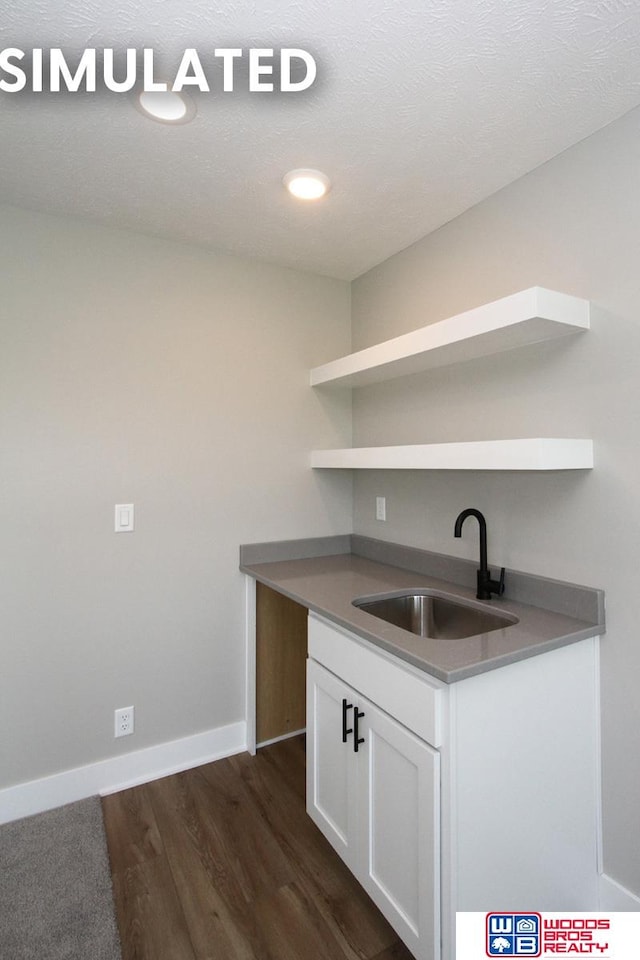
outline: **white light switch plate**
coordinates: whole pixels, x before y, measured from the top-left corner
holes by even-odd
[[[386,498],[382,496],[378,496],[376,499],[376,520],[381,521],[386,521]]]
[[[133,532],[134,528],[134,504],[119,504],[115,506],[115,532]]]

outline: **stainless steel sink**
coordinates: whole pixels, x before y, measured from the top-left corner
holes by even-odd
[[[518,618],[511,614],[496,611],[486,605],[463,600],[432,590],[389,595],[379,598],[367,597],[354,600],[353,604],[364,611],[396,626],[420,636],[436,639],[460,639],[490,632],[510,626],[518,622]]]

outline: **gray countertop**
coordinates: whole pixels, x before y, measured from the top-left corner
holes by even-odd
[[[248,545],[241,548],[241,570],[262,583],[448,684],[587,638],[604,633],[604,597],[602,591],[520,573],[507,571],[505,596],[487,602],[494,610],[515,615],[519,623],[484,634],[456,640],[423,638],[388,623],[352,605],[355,598],[396,591],[428,588],[443,591],[465,600],[475,600],[475,589],[467,584],[476,567],[468,561],[363,538],[346,536],[317,540]],[[516,596],[510,596],[510,580]],[[447,573],[446,578],[432,573]],[[522,602],[523,596],[534,602]],[[404,563],[419,569],[405,568]],[[380,562],[380,556],[391,562]]]

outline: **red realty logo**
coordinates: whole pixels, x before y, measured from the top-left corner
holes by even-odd
[[[611,923],[610,918],[578,917],[545,919],[543,925],[543,947],[545,956],[550,955],[564,955],[603,956],[609,949],[609,934]]]

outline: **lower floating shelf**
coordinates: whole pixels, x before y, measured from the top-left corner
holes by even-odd
[[[486,441],[454,442],[420,445],[319,450],[311,452],[311,468],[350,469],[398,469],[537,471],[588,469],[593,468],[593,441],[588,439],[535,438]]]

